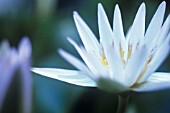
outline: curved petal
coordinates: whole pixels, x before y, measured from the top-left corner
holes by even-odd
[[[97,59],[96,61],[96,59],[93,55],[93,54],[88,53],[83,47],[81,49],[73,40],[69,39],[69,41],[75,48],[82,58],[86,64],[89,68],[94,74],[95,75],[99,77],[101,76],[105,76],[108,75],[105,68],[101,62],[99,62],[101,61]]]
[[[98,23],[99,29],[100,41],[103,47],[104,51],[105,52],[106,52],[108,47],[109,47],[113,42],[117,53],[119,53],[119,43],[118,38],[114,37],[113,39],[113,32],[110,25],[109,21],[102,5],[99,3],[98,6]]]
[[[1,110],[1,109],[3,102],[5,98],[5,96],[9,87],[10,83],[12,79],[15,74],[15,72],[18,67],[19,62],[18,61],[18,54],[16,50],[17,49],[11,48],[13,49],[9,48],[9,47],[7,42],[3,42],[0,48],[0,92],[1,90],[0,95],[0,112]]]
[[[145,36],[145,42],[147,46],[148,44],[148,43],[152,42],[152,41],[155,37],[157,33],[158,33],[161,28],[164,17],[165,10],[166,6],[166,2],[164,0],[159,6],[152,19],[147,29]]]
[[[91,79],[84,73],[80,71],[76,71],[63,69],[45,68],[33,68],[30,70],[38,74],[48,77],[59,80],[72,84],[78,85],[80,86],[95,87],[96,87],[96,83]]]
[[[114,38],[115,38],[119,41],[118,45],[120,42],[121,46],[121,48],[122,48],[124,52],[125,49],[125,44],[126,46],[125,42],[126,44],[125,39],[123,28],[122,21],[121,13],[118,5],[116,5],[115,8],[114,13],[113,28]]]
[[[75,67],[83,72],[87,73],[88,76],[94,80],[96,79],[93,73],[89,70],[85,64],[78,59],[72,55],[61,49],[58,50],[58,51],[61,56],[71,64]]]
[[[144,80],[145,82],[147,78],[159,67],[168,55],[170,50],[170,47],[168,39],[167,41],[165,41],[163,45],[159,47],[157,51],[154,55],[152,59],[148,65],[147,69],[143,76],[141,78],[139,82],[140,83],[144,82]]]
[[[98,21],[99,31],[101,43],[102,42],[110,44],[112,43],[113,34],[112,31],[109,21],[102,5],[99,3],[98,6]]]
[[[132,90],[139,92],[141,92],[154,91],[158,90],[170,88],[170,73],[165,73],[158,72],[154,73],[149,77],[147,81],[139,85],[139,87]]]
[[[87,51],[90,52],[94,53],[99,56],[100,50],[99,52],[100,47],[99,43],[97,39],[93,33],[90,29],[82,19],[77,12],[74,12],[74,15],[73,15],[76,26],[82,41]]]
[[[124,84],[125,82],[125,77],[127,77],[123,74],[124,70],[123,66],[124,66],[122,59],[119,55],[118,56],[113,46],[110,46],[108,49],[106,57],[108,61],[110,74],[111,76],[112,81],[113,79],[120,82],[120,83]]]
[[[19,54],[20,68],[22,83],[22,87],[23,103],[23,112],[26,113],[30,113],[31,111],[32,95],[32,78],[30,70],[29,71],[31,64],[30,65],[31,60],[32,48],[31,43],[28,37],[24,37],[21,41],[19,45]]]
[[[133,84],[139,80],[136,79],[140,78],[140,74],[146,63],[146,60],[148,56],[148,51],[147,53],[146,46],[144,45],[140,48],[136,52],[135,51],[127,62],[126,67],[126,80],[129,86],[133,85]]]
[[[163,25],[159,31],[156,36],[151,43],[147,45],[149,50],[152,51],[153,48],[157,47],[157,49],[160,45],[161,47],[161,43],[162,45],[165,41],[168,35],[168,33],[170,29],[170,16],[169,14]]]
[[[132,52],[134,52],[134,49],[135,51],[137,44],[138,46],[138,42],[140,45],[143,45],[144,36],[145,28],[145,18],[146,10],[145,5],[146,4],[142,3],[138,10],[138,11],[135,18],[132,26],[130,31],[128,32],[130,32],[129,37],[130,37],[129,40],[129,44],[132,45]]]

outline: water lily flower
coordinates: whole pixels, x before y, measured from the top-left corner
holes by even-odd
[[[26,113],[31,113],[32,88],[32,81],[31,74],[29,69],[30,69],[31,51],[31,44],[28,38],[26,38],[26,37],[22,39],[19,45],[18,51],[14,48],[10,48],[8,42],[6,41],[1,44],[0,51],[0,93],[0,112],[1,110],[5,96],[10,85],[11,81],[17,70],[20,70],[22,83],[22,88],[23,112]]]
[[[79,45],[75,43],[72,39],[68,38],[69,42],[73,45],[83,60],[84,62],[73,56],[67,52],[59,48],[60,55],[64,58],[71,64],[76,67],[79,71],[75,70],[71,70],[55,68],[32,68],[32,71],[41,75],[60,80],[69,83],[81,86],[93,87],[97,87],[106,91],[114,93],[119,93],[127,91],[133,91],[142,92],[159,90],[163,89],[170,88],[170,73],[160,72],[155,72],[168,55],[170,46],[170,14],[166,19],[164,23],[163,23],[166,6],[166,2],[162,2],[159,6],[154,15],[147,29],[145,31],[145,17],[146,11],[144,2],[141,4],[138,10],[132,25],[129,30],[126,36],[124,34],[121,15],[120,10],[118,5],[115,6],[114,12],[113,25],[113,30],[110,25],[106,14],[103,7],[99,2],[98,7],[98,23],[100,39],[100,43],[96,37],[76,11],[73,15],[77,29],[82,41],[84,46]]]

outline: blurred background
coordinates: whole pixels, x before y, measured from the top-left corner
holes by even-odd
[[[13,47],[17,47],[20,40],[23,36],[29,36],[32,43],[32,67],[54,67],[70,69],[76,69],[63,59],[62,59],[57,52],[57,48],[62,48],[76,56],[80,58],[72,46],[68,42],[66,38],[68,35],[72,38],[81,45],[81,42],[72,17],[73,11],[78,11],[81,16],[90,27],[97,37],[99,37],[97,21],[97,5],[100,1],[103,5],[112,26],[112,21],[113,11],[115,4],[119,4],[122,14],[125,34],[132,23],[138,8],[142,2],[145,2],[147,11],[146,18],[146,25],[147,27],[152,17],[158,6],[162,1],[162,0],[90,0],[0,0],[0,41],[7,39]],[[118,104],[118,100],[117,95],[110,94],[102,91],[95,88],[86,88],[72,85],[52,79],[32,73],[33,81],[33,94],[32,113],[115,113]],[[127,113],[170,113],[170,90],[164,90],[162,91],[153,92],[145,93],[133,93],[131,96],[128,108]],[[20,76],[16,75],[13,80],[8,91],[3,108],[2,113],[18,113],[21,109],[20,97],[21,95],[20,91],[21,87]],[[170,72],[170,55],[157,71]],[[166,18],[170,10],[170,1],[166,0],[167,5],[166,12]]]

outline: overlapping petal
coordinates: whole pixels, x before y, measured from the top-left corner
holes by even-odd
[[[156,72],[157,73],[153,73],[148,79],[148,80],[143,83],[141,83],[138,87],[134,89],[134,91],[141,92],[155,91],[169,88],[170,86],[170,73],[166,73]]]
[[[32,68],[31,70],[36,73],[41,74],[39,75],[44,75],[44,76],[59,80],[72,84],[78,85],[80,86],[95,87],[96,87],[96,83],[91,79],[84,73],[80,71],[71,70],[51,68]]]
[[[143,45],[144,41],[145,24],[145,18],[146,10],[145,5],[143,2],[139,8],[133,23],[130,32],[129,30],[129,35],[130,39],[129,37],[129,43],[128,41],[129,45],[133,46],[132,47],[132,51],[133,53],[138,45]]]
[[[114,12],[113,27],[114,38],[115,38],[119,41],[118,44],[120,43],[123,50],[125,49],[125,43],[126,45],[125,40],[125,39],[123,27],[121,13],[118,5],[116,5],[115,8]],[[116,41],[115,43],[117,43]]]
[[[64,60],[68,60],[67,61],[78,69],[82,71],[83,72],[87,73],[87,75],[91,78],[95,80],[96,79],[96,75],[95,77],[94,74],[88,69],[90,68],[86,68],[88,67],[81,61],[77,58],[72,55],[61,49],[59,49],[59,54],[64,58],[66,59]]]
[[[6,94],[12,79],[15,71],[16,71],[16,69],[19,63],[18,62],[18,56],[17,52],[14,48],[10,49],[12,48],[9,48],[9,46],[8,42],[3,42],[0,49],[0,92],[1,90],[0,97],[0,110],[1,112],[2,105],[5,98],[5,96]]]
[[[145,41],[146,45],[150,45],[150,43],[151,43],[153,39],[155,39],[156,36],[160,29],[161,29],[164,17],[166,5],[166,3],[164,0],[159,6],[152,19],[147,29],[145,36]]]
[[[2,105],[5,98],[5,96],[10,85],[11,81],[17,70],[20,70],[21,75],[22,93],[22,99],[23,107],[22,112],[26,113],[30,113],[31,111],[31,107],[32,101],[31,103],[32,97],[32,79],[30,70],[30,63],[32,50],[30,40],[26,37],[22,39],[19,45],[18,51],[14,48],[10,48],[8,43],[7,41],[3,42],[0,48],[0,89],[1,93],[0,94],[0,113],[1,111]]]
[[[132,25],[129,30],[125,38],[120,10],[118,5],[115,6],[113,22],[113,30],[111,27],[108,19],[103,7],[100,2],[98,5],[98,22],[100,41],[100,45],[95,36],[76,11],[73,16],[78,31],[82,41],[85,47],[80,46],[73,41],[69,38],[69,42],[73,45],[83,60],[85,62],[82,62],[73,56],[63,50],[59,50],[60,55],[66,59],[70,63],[81,71],[74,74],[69,75],[69,70],[63,70],[62,71],[64,74],[64,71],[68,74],[67,76],[63,75],[59,76],[61,69],[45,69],[33,68],[39,71],[32,70],[35,72],[43,75],[70,83],[79,85],[84,86],[93,86],[94,84],[101,89],[105,90],[109,92],[114,92],[119,93],[125,91],[131,90],[138,91],[149,91],[162,89],[170,87],[169,74],[157,73],[152,74],[162,63],[169,53],[170,42],[170,14],[167,18],[163,24],[164,15],[165,13],[166,3],[162,2],[159,6],[150,23],[145,34],[145,22],[146,10],[144,2],[141,4],[138,10]],[[92,82],[87,82],[83,81],[84,76],[88,77],[88,81],[94,81]],[[166,80],[160,79],[161,77],[169,79]],[[160,82],[154,82],[156,78]],[[77,77],[78,73],[81,76]],[[82,79],[82,85],[80,82]]]
[[[77,12],[76,13],[75,11],[73,15],[76,26],[82,41],[87,51],[94,53],[95,53],[98,57],[100,52],[100,47],[99,43],[97,39],[93,33],[90,29],[82,19]]]

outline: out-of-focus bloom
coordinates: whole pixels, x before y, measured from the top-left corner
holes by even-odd
[[[74,20],[80,36],[84,46],[78,46],[72,39],[68,38],[69,42],[74,46],[80,55],[84,62],[84,63],[79,60],[70,54],[60,49],[59,52],[67,61],[80,70],[81,71],[61,69],[47,68],[32,68],[33,72],[49,77],[63,81],[73,84],[82,86],[97,87],[110,92],[118,93],[131,90],[140,92],[147,91],[151,91],[163,89],[170,88],[170,73],[157,72],[153,72],[158,68],[169,53],[170,41],[170,14],[167,18],[163,24],[163,22],[166,5],[163,1],[159,6],[150,23],[145,33],[145,15],[146,11],[144,2],[139,8],[133,23],[126,36],[124,34],[121,16],[120,10],[118,5],[115,6],[113,24],[113,31],[111,28],[108,19],[104,10],[100,2],[98,5],[98,20],[100,39],[100,44],[90,29],[85,23],[82,19],[77,12],[74,12]]]
[[[30,66],[32,49],[30,41],[28,38],[24,38],[23,41],[22,39],[19,45],[18,51],[20,52],[18,53],[19,57],[20,69],[21,75],[22,88],[23,108],[23,112],[26,113],[31,113],[32,93],[32,78],[30,70]]]
[[[4,100],[5,96],[5,95],[10,84],[12,78],[18,66],[18,55],[16,49],[12,48],[10,48],[8,43],[9,42],[6,41],[2,42],[0,49],[0,109],[1,111],[2,104]]]
[[[23,112],[26,113],[31,113],[31,104],[32,96],[31,98],[32,92],[32,81],[31,74],[29,70],[30,68],[31,51],[31,49],[32,51],[30,42],[28,38],[23,38],[20,43],[19,45],[19,49],[18,51],[14,48],[10,48],[8,42],[6,42],[6,41],[1,44],[0,53],[0,93],[0,110],[1,110],[4,99],[9,86],[12,78],[15,74],[15,71],[20,70],[22,83],[22,87],[23,103]]]

